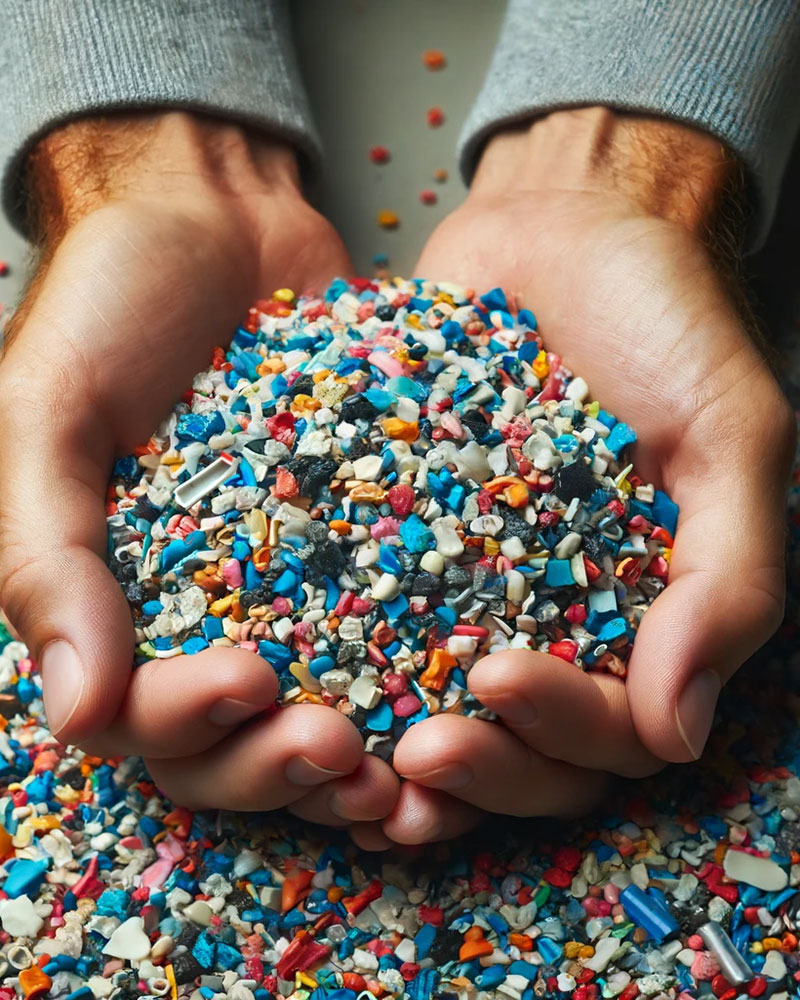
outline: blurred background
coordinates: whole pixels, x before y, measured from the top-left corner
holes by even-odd
[[[326,156],[326,169],[315,198],[343,237],[361,274],[370,275],[384,255],[393,274],[412,275],[418,253],[435,224],[462,199],[465,191],[456,167],[455,148],[461,125],[476,94],[489,61],[505,5],[500,0],[292,0],[296,44]],[[800,406],[800,153],[797,149],[770,241],[761,253],[747,262],[746,282],[776,352],[776,363],[795,406]],[[8,263],[8,274],[0,279],[0,326],[23,290],[29,265],[26,243],[0,219],[0,259]],[[431,71],[422,60],[426,50],[440,50],[446,60],[443,68]],[[375,220],[382,211],[395,212],[400,220],[396,229],[381,229]],[[388,162],[379,165],[370,160],[370,150],[381,145],[389,152]],[[438,108],[444,120],[437,128],[428,124],[428,111]],[[435,204],[425,204],[419,197],[423,191],[434,192]],[[446,180],[433,178],[436,171],[446,171]]]

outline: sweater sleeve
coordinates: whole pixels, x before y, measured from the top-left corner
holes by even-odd
[[[13,225],[24,234],[25,220],[23,184],[26,156],[38,139],[58,125],[81,116],[113,110],[164,107],[191,109],[236,120],[285,138],[299,149],[308,167],[318,165],[319,149],[294,55],[287,10],[283,0],[0,0],[0,77],[5,95],[0,103],[0,157],[3,208]]]
[[[746,170],[753,203],[752,246],[759,246],[770,228],[782,177],[800,122],[800,5],[797,0],[510,0],[498,43],[486,78],[460,138],[460,164],[466,180],[470,179],[483,145],[494,130],[560,108],[595,104],[669,117],[698,127],[720,138],[739,158]]]

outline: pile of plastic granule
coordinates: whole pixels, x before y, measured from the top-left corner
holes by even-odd
[[[282,704],[309,700],[337,706],[362,731],[368,750],[388,758],[406,727],[437,712],[486,713],[467,691],[466,674],[478,657],[507,648],[532,648],[623,678],[640,616],[665,585],[678,511],[666,494],[641,481],[624,455],[636,434],[590,398],[587,383],[567,370],[558,355],[545,350],[532,312],[517,308],[499,288],[479,296],[453,285],[398,280],[334,282],[323,297],[298,299],[285,288],[254,308],[226,351],[221,348],[150,442],[115,466],[109,505],[110,563],[134,608],[138,663],[227,644],[258,652],[279,674]]]
[[[190,813],[163,800],[137,758],[104,761],[58,746],[44,725],[38,678],[23,646],[0,631],[0,923],[0,999],[190,997],[194,1000],[430,1000],[531,1000],[539,998],[678,1000],[800,995],[797,921],[800,914],[800,591],[800,476],[796,472],[789,522],[792,545],[788,617],[776,638],[727,686],[705,761],[622,789],[601,814],[570,828],[491,818],[478,834],[455,843],[381,856],[358,853],[342,835],[268,817]]]

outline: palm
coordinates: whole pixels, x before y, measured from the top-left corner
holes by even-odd
[[[604,196],[570,191],[467,206],[452,215],[432,237],[419,264],[420,272],[439,278],[447,260],[460,259],[460,279],[480,288],[498,284],[517,293],[537,314],[548,350],[561,354],[569,368],[587,379],[593,398],[635,428],[639,439],[633,454],[638,474],[669,491],[683,509],[671,570],[671,599],[665,594],[646,621],[631,666],[630,689],[639,736],[658,756],[675,757],[663,732],[673,723],[636,704],[637,697],[654,707],[653,684],[663,693],[680,691],[680,661],[692,656],[735,663],[741,636],[735,633],[698,636],[691,623],[707,608],[728,603],[741,626],[743,615],[762,642],[776,625],[782,607],[783,571],[775,546],[762,545],[760,558],[748,562],[733,592],[708,556],[710,539],[729,531],[731,560],[753,493],[754,478],[774,484],[779,507],[790,434],[785,433],[786,407],[764,361],[748,337],[703,246],[679,226],[650,217],[633,216],[624,205]],[[758,434],[775,433],[775,448],[765,450]],[[455,259],[448,247],[473,247]],[[719,524],[723,505],[734,523]],[[777,517],[762,530],[780,532]]]

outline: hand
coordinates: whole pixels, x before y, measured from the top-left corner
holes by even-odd
[[[105,497],[113,458],[143,444],[255,299],[278,287],[321,288],[335,275],[350,272],[350,262],[334,230],[302,200],[293,151],[235,127],[176,112],[115,117],[74,123],[46,137],[31,160],[30,193],[42,250],[38,271],[9,333],[0,373],[0,602],[41,668],[47,718],[56,737],[102,755],[138,753],[147,757],[153,777],[179,804],[263,810],[292,802],[301,814],[324,823],[384,815],[395,799],[398,780],[382,761],[364,761],[360,735],[344,716],[323,706],[297,706],[263,717],[277,694],[277,678],[263,659],[240,649],[210,649],[195,656],[152,662],[131,673],[134,640],[131,616],[121,589],[106,565]]]
[[[774,631],[782,619],[784,592],[784,502],[794,436],[794,416],[743,323],[715,255],[705,243],[738,167],[714,139],[683,126],[593,108],[552,114],[523,129],[498,134],[488,145],[466,202],[439,226],[423,251],[416,273],[438,281],[449,279],[480,291],[500,284],[536,312],[546,347],[589,382],[591,397],[638,431],[633,457],[637,473],[667,490],[681,508],[667,589],[657,598],[638,631],[626,684],[611,675],[585,673],[557,658],[534,652],[498,653],[473,666],[468,688],[506,724],[504,726],[444,714],[413,727],[398,745],[393,764],[406,781],[394,811],[380,826],[364,824],[354,835],[367,847],[453,836],[475,823],[483,810],[526,815],[578,813],[603,793],[602,770],[635,777],[657,770],[663,761],[688,761],[702,754],[721,686]]]

